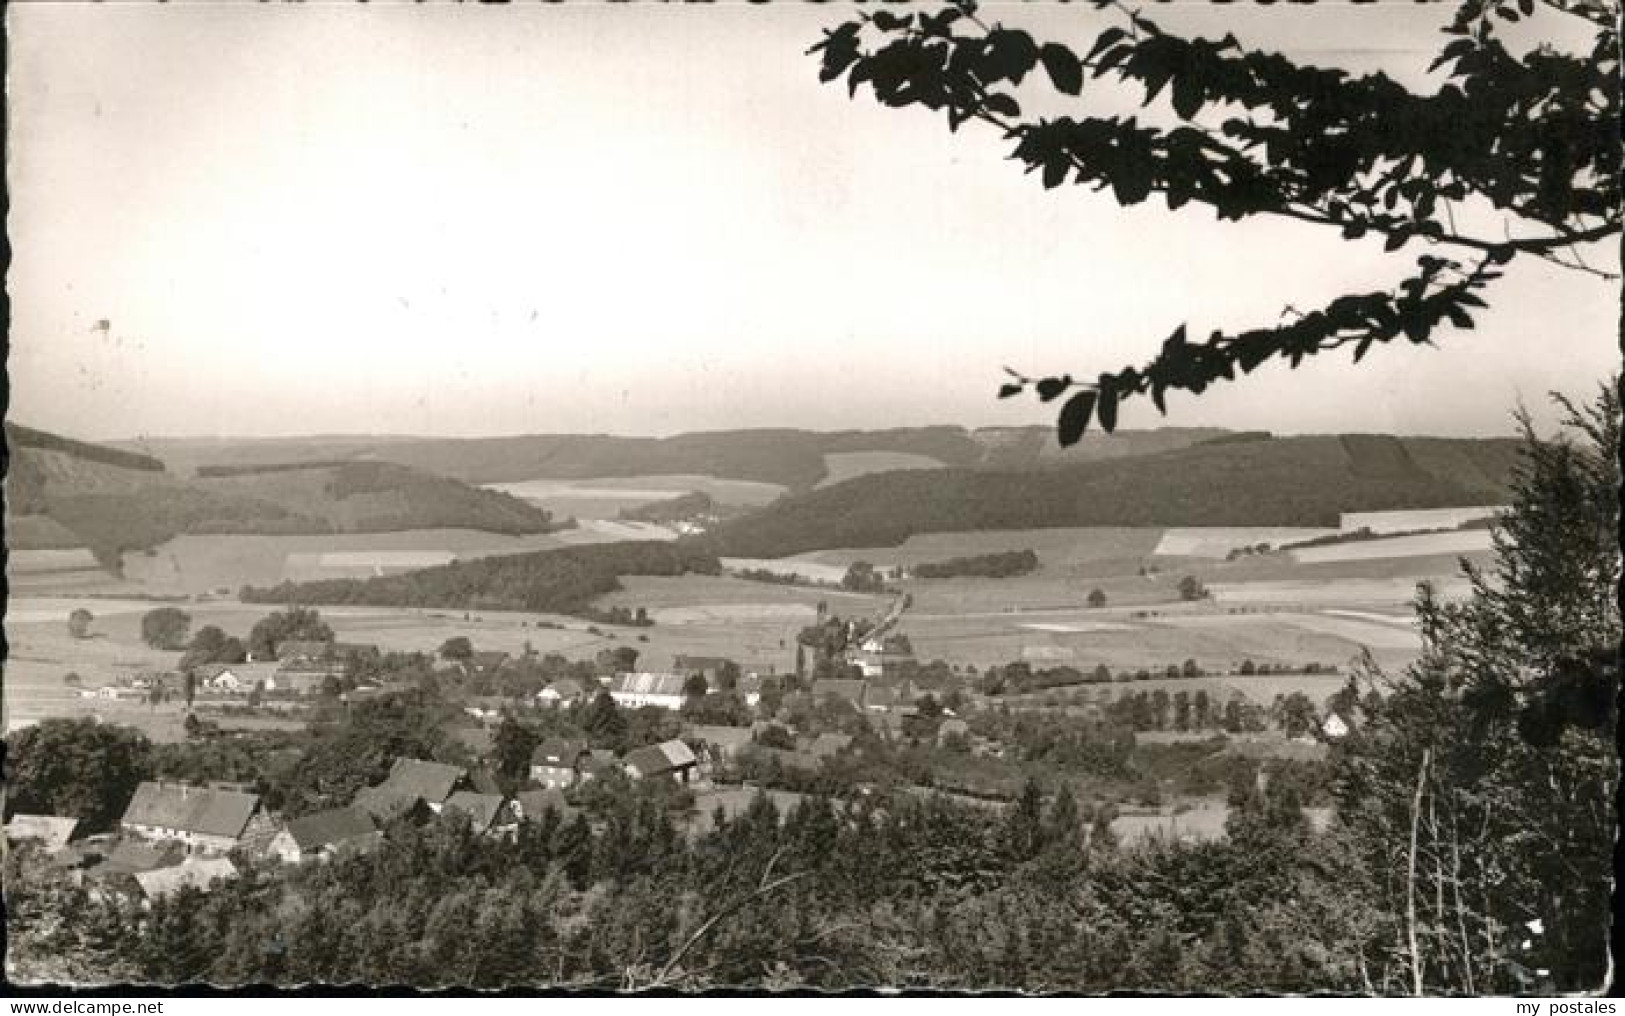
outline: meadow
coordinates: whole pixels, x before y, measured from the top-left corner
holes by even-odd
[[[901,470],[934,469],[945,468],[945,463],[937,459],[918,454],[892,451],[827,452],[823,457],[827,474],[816,486],[828,486],[863,475]]]
[[[273,536],[247,535],[181,535],[148,552],[125,554],[124,575],[155,595],[198,594],[224,589],[233,593],[243,585],[272,586],[283,581],[346,577],[400,570],[414,562],[439,563],[443,560],[521,553],[564,545],[555,533],[514,536],[464,529],[432,529],[382,533],[337,533]]]
[[[786,492],[787,488],[778,484],[721,478],[702,474],[652,474],[626,477],[603,477],[567,480],[545,478],[516,482],[486,484],[485,488],[518,497],[552,513],[555,518],[614,519],[623,510],[672,499],[694,491],[706,494],[721,506],[757,507],[770,503]]]

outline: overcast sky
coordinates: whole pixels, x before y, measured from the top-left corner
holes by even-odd
[[[855,427],[1052,423],[1050,407],[992,398],[1003,368],[1088,374],[1146,359],[1175,326],[1249,328],[1347,291],[1395,282],[1416,256],[1287,222],[1218,223],[1201,207],[1170,214],[1158,198],[1129,211],[1078,187],[1047,192],[1021,173],[996,135],[968,128],[956,136],[925,110],[891,110],[819,82],[806,48],[851,8],[818,6],[359,7],[46,3],[10,5],[12,419],[82,437],[214,434],[606,432],[644,434],[750,426]],[[1505,433],[1514,400],[1590,388],[1617,360],[1615,293],[1605,282],[1541,265],[1516,265],[1475,332],[1444,335],[1439,349],[1378,349],[1356,370],[1341,356],[1296,371],[1266,370],[1197,398],[1172,398],[1166,419],[1147,405],[1125,409],[1125,427],[1211,424],[1289,432]],[[1225,17],[1245,42],[1286,47],[1299,59],[1387,70],[1420,87],[1443,11],[1407,3],[1358,8],[1158,9],[1164,21],[1208,29]],[[1087,42],[1102,24],[1092,8],[1004,9],[1048,37]]]

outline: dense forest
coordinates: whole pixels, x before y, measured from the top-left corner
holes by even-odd
[[[938,562],[924,562],[909,569],[913,577],[927,579],[967,577],[999,578],[1016,576],[1030,573],[1038,569],[1039,563],[1036,553],[1029,548],[1017,551],[999,552],[980,555],[957,557]]]
[[[363,579],[336,579],[244,589],[241,596],[246,602],[319,604],[323,605],[430,606],[575,614],[588,608],[594,598],[620,589],[619,575],[678,575],[688,572],[718,575],[722,569],[717,558],[689,544],[658,541],[636,541],[571,547],[461,561],[401,574]]]
[[[779,501],[751,515],[720,525],[710,535],[721,556],[783,556],[821,548],[895,546],[916,533],[1081,526],[1337,526],[1341,512],[1501,504],[1518,443],[1512,440],[1423,439],[1358,436],[1306,437],[1203,444],[1161,454],[1020,472],[961,469],[899,471],[861,477]]]
[[[61,452],[73,457],[125,469],[153,472],[165,472],[165,464],[153,456],[88,442],[80,441],[13,423],[7,421],[4,428],[8,449],[28,448],[37,450]]]

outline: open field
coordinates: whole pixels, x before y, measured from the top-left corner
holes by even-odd
[[[1296,665],[1313,662],[1343,666],[1368,648],[1383,666],[1400,666],[1414,658],[1421,646],[1416,629],[1398,620],[1392,623],[1305,610],[1232,615],[1211,610],[1170,607],[1153,617],[1133,618],[1134,611],[1124,608],[948,614],[905,613],[900,630],[909,637],[919,658],[985,667],[1024,659],[1036,666],[1069,665],[1087,673],[1103,663],[1116,674],[1145,668],[1155,672],[1191,659],[1207,671],[1234,671],[1244,662]],[[1253,682],[1259,678],[1225,679]]]
[[[1290,550],[1292,558],[1302,563],[1322,563],[1360,560],[1482,553],[1492,549],[1491,533],[1487,528],[1393,537]]]
[[[733,571],[756,570],[786,576],[799,576],[810,581],[839,583],[847,571],[847,566],[794,558],[721,558],[723,568]]]
[[[1405,604],[1414,600],[1418,578],[1413,576],[1386,578],[1307,579],[1229,583],[1210,582],[1208,588],[1216,602],[1227,605],[1390,605]],[[1433,576],[1436,590],[1443,597],[1450,598],[1462,595],[1467,589],[1467,580],[1458,576]]]
[[[1505,507],[1469,507],[1395,511],[1380,511],[1345,513],[1340,516],[1340,528],[1346,532],[1366,528],[1377,533],[1390,533],[1454,527],[1467,522],[1490,518],[1505,510]]]
[[[770,503],[785,492],[786,488],[778,484],[721,478],[697,474],[662,474],[627,477],[604,477],[574,480],[538,479],[512,483],[488,484],[485,488],[513,495],[552,512],[556,518],[616,518],[622,510],[673,499],[692,492],[705,493],[721,506],[756,507]]]
[[[823,457],[827,474],[817,487],[827,486],[867,474],[900,470],[933,469],[945,468],[945,463],[937,459],[918,454],[887,451],[825,453]]]
[[[1197,557],[1222,559],[1234,549],[1264,543],[1274,546],[1335,534],[1339,530],[1322,528],[1280,527],[1184,527],[1165,529],[1153,553],[1159,556]]]
[[[156,594],[195,594],[224,589],[234,592],[243,585],[270,586],[284,581],[363,576],[415,566],[409,562],[441,563],[446,560],[528,552],[560,546],[564,542],[551,535],[510,536],[465,529],[431,529],[388,533],[318,534],[277,536],[225,535],[181,535],[150,552],[124,555],[125,576]]]
[[[897,547],[875,548],[840,548],[814,551],[781,560],[808,561],[844,566],[863,559],[883,567],[910,566],[957,557],[1030,549],[1039,557],[1041,568],[1075,568],[1092,564],[1094,572],[1115,564],[1127,564],[1129,573],[1133,573],[1141,559],[1151,556],[1162,534],[1161,528],[1103,527],[1079,527],[996,531],[944,532],[915,535]]]

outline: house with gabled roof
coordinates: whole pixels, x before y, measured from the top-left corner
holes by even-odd
[[[372,789],[387,796],[420,799],[433,811],[437,812],[455,790],[467,784],[467,772],[459,766],[416,759],[397,758],[384,782]]]
[[[291,865],[313,860],[327,860],[344,854],[365,852],[377,846],[382,837],[371,816],[361,809],[354,807],[344,807],[306,815],[289,821],[286,826],[271,842],[268,853]]]
[[[683,675],[671,673],[638,672],[617,674],[608,687],[613,700],[623,708],[639,708],[645,706],[655,706],[672,710],[680,710],[685,700],[683,690],[686,679]]]
[[[749,727],[739,727],[712,725],[694,725],[689,728],[685,740],[701,744],[704,758],[713,764],[735,758],[745,747],[752,743],[753,729]]]
[[[688,783],[697,765],[697,760],[692,751],[680,740],[673,740],[654,745],[644,746],[627,753],[622,760],[623,767],[632,779],[645,779],[665,777],[681,783]]]
[[[570,804],[563,792],[556,790],[528,790],[518,792],[514,797],[512,804],[516,818],[522,821],[541,822],[546,812],[550,809],[556,812],[561,824],[567,823],[573,819],[580,809]]]
[[[261,810],[258,794],[160,781],[146,781],[139,785],[121,820],[121,827],[126,833],[154,840],[174,839],[184,843],[190,852],[223,853],[261,836],[267,838],[274,833],[274,825]]]
[[[275,657],[280,662],[302,662],[306,663],[321,662],[331,659],[333,652],[333,642],[323,640],[285,640],[278,643],[275,648]]]
[[[807,753],[819,758],[833,757],[849,748],[853,740],[852,735],[835,732],[825,732],[812,739],[805,749]]]
[[[498,794],[484,794],[471,791],[457,791],[446,801],[442,813],[447,814],[458,813],[468,816],[472,829],[476,832],[484,834],[494,834],[503,832],[516,824],[517,820],[505,796]]]
[[[465,673],[472,674],[489,674],[494,673],[509,663],[511,657],[508,652],[498,650],[474,651],[462,664]]]
[[[79,819],[75,818],[21,814],[15,814],[5,826],[5,838],[9,843],[29,840],[37,842],[49,853],[65,849],[78,833]]]
[[[566,705],[579,699],[586,695],[587,691],[580,682],[567,676],[553,681],[537,693],[536,697],[538,704],[554,707]]]
[[[583,757],[589,754],[588,744],[581,740],[558,738],[549,738],[538,745],[533,752],[528,773],[533,782],[550,789],[564,789],[575,783],[583,767]]]
[[[847,702],[859,710],[863,710],[868,682],[860,679],[827,678],[818,680],[813,683],[811,691],[816,700],[835,699]]]

